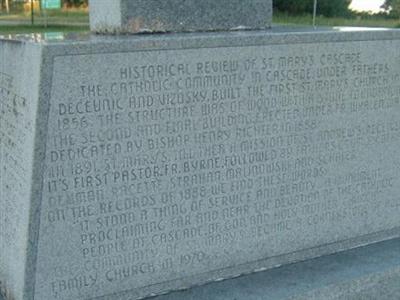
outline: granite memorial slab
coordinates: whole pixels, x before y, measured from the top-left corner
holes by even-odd
[[[272,0],[247,0],[244,4],[242,0],[187,0],[183,1],[179,0],[101,0],[90,0],[90,13],[91,30],[97,32],[110,32],[127,33],[150,32],[168,32],[213,31],[247,29],[265,29],[270,28],[272,20]]]
[[[287,30],[266,31],[126,36],[94,36],[48,40],[41,36],[1,38],[0,139],[0,287],[10,300],[136,299],[259,271],[400,236],[400,31],[364,29]]]

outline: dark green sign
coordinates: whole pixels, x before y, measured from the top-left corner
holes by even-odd
[[[41,0],[41,4],[43,9],[60,9],[61,7],[61,0]]]

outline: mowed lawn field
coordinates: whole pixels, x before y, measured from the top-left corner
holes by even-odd
[[[89,24],[88,9],[63,9],[61,10],[49,10],[46,14],[36,11],[34,15],[34,26],[31,25],[31,16],[29,12],[23,13],[10,14],[0,13],[0,34],[34,33],[47,32],[76,32],[89,30]],[[369,27],[379,27],[400,28],[400,20],[369,16],[365,17],[339,18],[327,18],[322,16],[318,16],[317,21],[317,26],[346,26]],[[274,14],[274,23],[277,25],[284,25],[299,26],[312,25],[312,16],[308,15],[294,16],[278,12]]]
[[[0,34],[34,33],[49,32],[70,32],[89,31],[89,18],[87,9],[70,9],[66,10],[62,10],[50,10],[45,13],[36,11],[34,15],[34,25],[31,24],[31,15],[29,12],[12,14],[0,14]]]

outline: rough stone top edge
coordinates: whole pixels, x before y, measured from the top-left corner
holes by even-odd
[[[400,29],[392,28],[353,27],[320,27],[316,29],[309,27],[274,26],[269,30],[240,30],[220,32],[197,32],[175,33],[146,33],[133,35],[129,34],[104,35],[87,32],[65,33],[53,33],[23,34],[16,34],[0,35],[0,42],[30,43],[39,44],[60,44],[83,43],[103,43],[126,42],[136,42],[152,40],[190,39],[197,38],[211,39],[218,38],[255,38],[259,37],[282,38],[313,36],[317,42],[319,37],[326,35],[340,37],[352,36],[356,40],[366,39],[377,40],[391,38],[395,39],[400,38]]]
[[[226,32],[249,31],[254,31],[269,30],[273,27],[271,23],[267,23],[262,26],[252,27],[244,26],[238,26],[230,28],[222,28],[206,29],[185,29],[178,31],[163,29],[142,28],[135,32],[131,32],[128,26],[123,26],[115,27],[106,25],[102,26],[98,26],[92,33],[106,36],[121,35],[127,35],[134,36],[144,34],[172,34],[203,33],[217,33]]]
[[[193,44],[197,47],[215,47],[219,45],[235,46],[280,44],[291,43],[345,42],[350,41],[381,40],[400,39],[400,29],[390,28],[348,27],[321,27],[317,29],[310,27],[301,27],[275,26],[270,30],[254,30],[214,32],[179,33],[147,34],[132,35],[128,34],[114,35],[99,35],[88,32],[74,33],[59,33],[55,36],[47,36],[44,34],[32,34],[0,35],[0,43],[11,43],[34,44],[40,47],[61,48],[84,48],[85,46],[96,47],[90,49],[97,50],[101,48],[123,47],[128,44],[132,51],[138,50],[167,49],[173,45],[177,48],[186,48]]]

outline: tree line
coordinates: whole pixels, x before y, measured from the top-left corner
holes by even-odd
[[[349,7],[352,1],[350,0],[318,0],[318,14],[327,17],[346,17],[356,14],[350,10]],[[287,13],[293,15],[309,14],[313,12],[314,0],[273,0],[274,10]],[[386,12],[382,14],[388,15],[392,17],[400,17],[400,0],[386,0],[382,7]]]
[[[299,15],[313,12],[314,0],[274,0],[273,3],[274,9],[281,12],[285,12],[294,15]],[[351,4],[351,0],[318,0],[318,14],[328,17],[346,16],[350,14],[349,5]]]
[[[400,18],[400,0],[386,0],[382,7],[383,8],[386,10],[390,10],[390,14],[394,16],[395,17]]]

